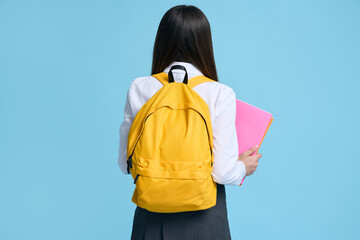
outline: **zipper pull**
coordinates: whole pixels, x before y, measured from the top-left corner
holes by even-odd
[[[130,173],[130,168],[132,168],[132,153],[127,160],[126,163],[127,161],[127,171],[129,175]]]
[[[134,185],[138,179],[140,175],[138,173],[134,180]]]

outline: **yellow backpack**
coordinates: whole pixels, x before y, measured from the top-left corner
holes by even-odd
[[[136,185],[132,199],[135,204],[152,212],[161,212],[165,213],[202,210],[215,206],[216,202],[216,184],[213,180],[211,174],[213,167],[213,140],[211,120],[208,105],[192,88],[203,82],[214,81],[204,76],[198,76],[188,80],[186,69],[182,66],[177,65],[170,68],[169,75],[163,72],[152,75],[162,83],[163,87],[152,96],[142,107],[136,115],[128,135],[127,156],[128,171],[132,176]],[[172,73],[172,69],[181,69],[185,71],[185,77],[183,82],[175,82]]]

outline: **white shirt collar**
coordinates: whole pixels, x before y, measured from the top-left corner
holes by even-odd
[[[176,61],[172,63],[167,67],[165,68],[163,72],[168,73],[171,67],[175,65],[181,65],[185,67],[188,74],[194,76],[203,75],[201,71],[198,69],[192,64],[188,62],[182,62]]]

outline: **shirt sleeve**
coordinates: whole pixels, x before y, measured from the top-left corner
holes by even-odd
[[[128,174],[127,171],[127,162],[126,164],[127,156],[127,148],[128,136],[130,128],[134,119],[132,108],[130,103],[131,87],[130,85],[129,91],[128,89],[126,101],[124,109],[124,119],[120,126],[119,133],[120,138],[119,141],[119,149],[118,160],[118,164],[121,170],[124,174]]]
[[[236,96],[234,92],[231,88],[228,88],[225,95],[224,99],[218,104],[217,109],[220,113],[216,118],[213,128],[213,146],[214,162],[212,174],[213,180],[219,184],[232,185],[239,185],[246,174],[245,164],[238,160],[238,143],[235,123],[236,113]]]

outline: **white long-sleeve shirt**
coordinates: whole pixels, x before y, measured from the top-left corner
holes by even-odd
[[[232,88],[218,82],[205,82],[194,87],[193,90],[199,94],[207,104],[209,108],[213,134],[213,149],[214,161],[212,175],[214,181],[220,184],[231,185],[239,185],[246,174],[246,169],[244,163],[238,160],[238,145],[235,125],[236,107],[236,96]],[[119,129],[120,136],[118,162],[120,168],[123,173],[127,174],[127,144],[128,134],[132,123],[136,115],[140,109],[163,85],[155,78],[151,76],[135,78],[131,83],[127,95],[124,111],[124,119]],[[173,65],[181,65],[186,68],[188,75],[188,79],[199,75],[203,75],[195,66],[190,63],[184,62],[172,62],[163,72],[168,73],[170,69]],[[174,81],[178,82],[182,82],[184,77],[184,70],[173,70]]]

